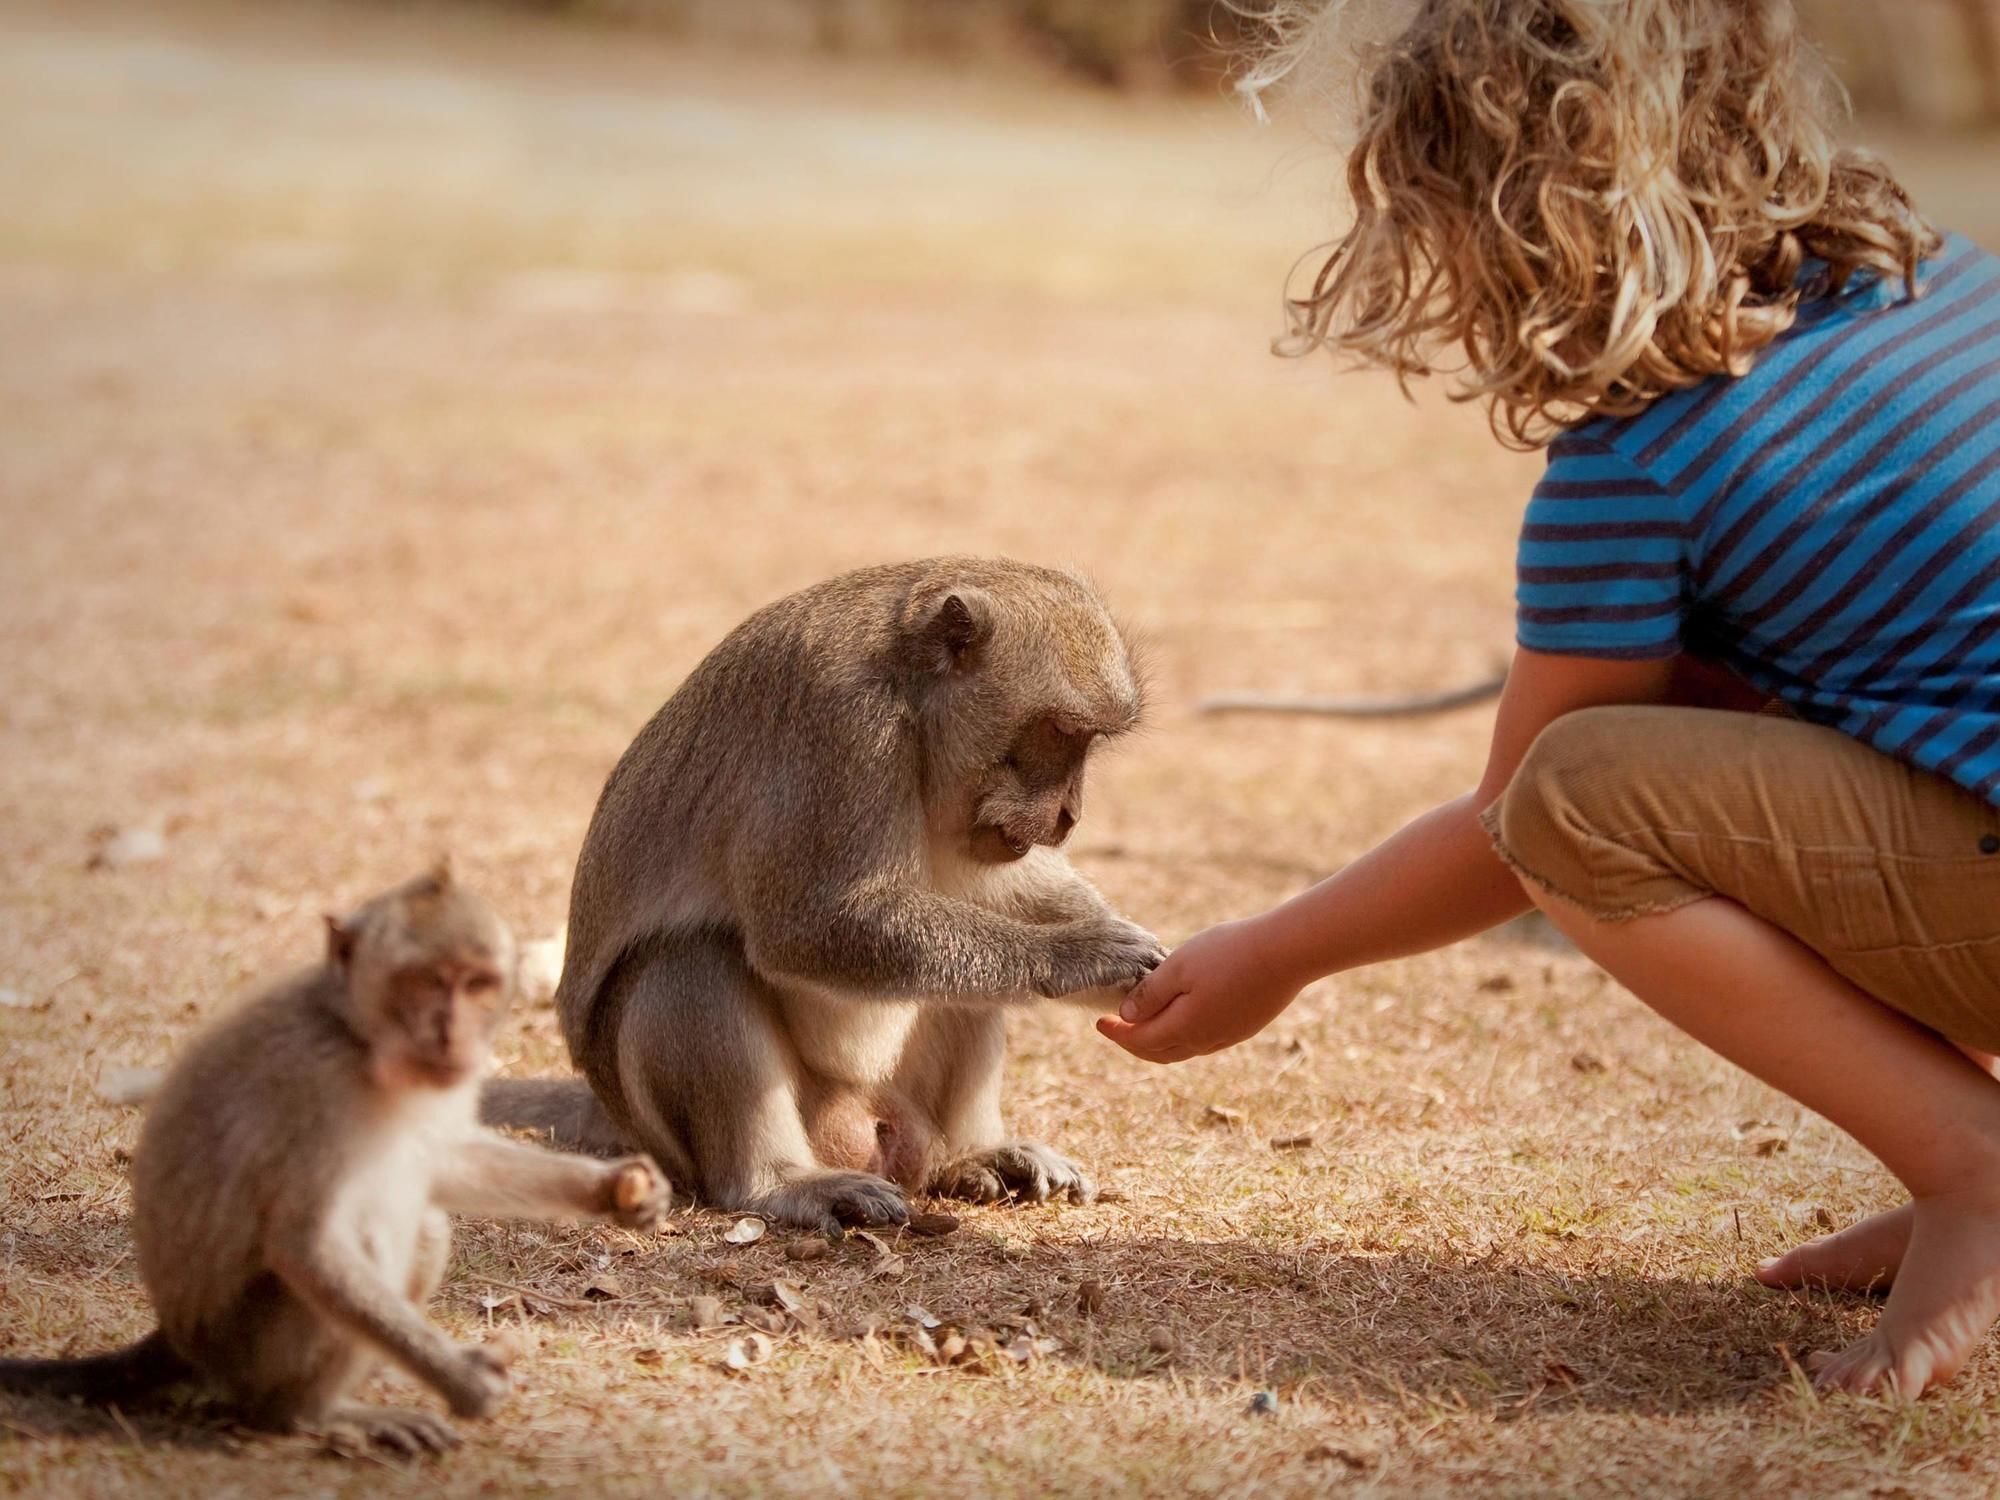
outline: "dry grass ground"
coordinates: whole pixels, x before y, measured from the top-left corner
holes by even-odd
[[[560,924],[573,853],[605,769],[677,678],[748,608],[838,567],[954,548],[1081,563],[1150,639],[1159,707],[1150,734],[1105,765],[1075,856],[1121,905],[1172,938],[1272,900],[1346,859],[1477,772],[1482,714],[1387,726],[1202,720],[1191,700],[1227,686],[1337,691],[1448,683],[1486,669],[1509,637],[1509,539],[1534,462],[1500,454],[1473,414],[1266,356],[1277,274],[1325,216],[1325,158],[1206,105],[1122,102],[989,80],[691,55],[617,35],[365,8],[119,12],[88,5],[0,12],[0,983],[0,1352],[88,1348],[141,1330],[119,1161],[136,1121],[94,1097],[103,1069],[160,1060],[249,981],[310,953],[318,910],[362,898],[447,846],[529,936]],[[528,1347],[513,1405],[446,1462],[406,1471],[195,1423],[0,1404],[0,1492],[41,1495],[1002,1493],[1991,1494],[2000,1359],[1918,1406],[1813,1399],[1790,1355],[1852,1338],[1875,1314],[1857,1300],[1765,1293],[1745,1279],[1754,1258],[1894,1197],[1857,1148],[1682,1040],[1577,959],[1521,933],[1335,980],[1237,1053],[1165,1071],[1138,1065],[1056,1012],[1019,1022],[1011,1120],[1091,1162],[1124,1196],[1093,1207],[978,1211],[882,1277],[864,1244],[798,1264],[689,1210],[661,1237],[468,1224],[437,1313],[461,1337],[507,1326]],[[810,1305],[748,1374],[718,1367],[736,1327],[688,1328],[694,1297],[756,1318],[757,1288],[789,1274]],[[943,1368],[896,1333],[913,1303],[958,1327],[1053,1339],[1030,1363]],[[1992,243],[1978,144],[1910,156],[1919,183]],[[550,1013],[525,1010],[504,1043],[511,1069],[561,1066]],[[87,869],[105,828],[162,830],[159,862]],[[608,1268],[622,1296],[582,1296]]]

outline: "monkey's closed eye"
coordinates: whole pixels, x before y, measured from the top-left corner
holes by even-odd
[[[498,989],[500,984],[499,977],[491,973],[479,973],[469,977],[465,985],[467,993],[477,996],[489,995]]]
[[[407,971],[398,976],[399,988],[420,996],[435,997],[447,995],[451,992],[451,985],[443,974],[434,969],[419,969],[412,971]]]

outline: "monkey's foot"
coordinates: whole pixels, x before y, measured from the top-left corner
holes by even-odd
[[[1095,1184],[1077,1163],[1039,1143],[1023,1140],[966,1155],[940,1169],[928,1185],[931,1194],[981,1203],[1013,1199],[1039,1202],[1061,1197],[1078,1204],[1091,1202],[1096,1194]]]
[[[836,1234],[845,1224],[866,1228],[899,1226],[909,1219],[909,1206],[903,1190],[888,1180],[866,1172],[850,1170],[823,1170],[803,1174],[744,1207],[774,1222]]]
[[[319,1427],[327,1450],[343,1456],[360,1456],[373,1445],[410,1458],[444,1453],[460,1445],[462,1439],[448,1423],[434,1414],[421,1410],[347,1404],[332,1411]]]

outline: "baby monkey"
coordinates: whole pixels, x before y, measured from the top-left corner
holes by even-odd
[[[455,1446],[457,1434],[430,1412],[361,1406],[346,1398],[384,1354],[436,1390],[458,1417],[487,1417],[508,1391],[506,1366],[491,1350],[454,1344],[425,1317],[422,1306],[440,1282],[450,1242],[448,1211],[498,1216],[603,1217],[631,1229],[655,1227],[669,1203],[669,1185],[647,1156],[608,1162],[513,1142],[476,1125],[477,1088],[512,988],[513,940],[501,920],[443,866],[328,922],[326,960],[280,984],[201,1036],[165,1079],[145,1120],[133,1165],[133,1228],[139,1270],[158,1317],[158,1329],[129,1348],[89,1358],[0,1361],[0,1387],[120,1402],[189,1378],[216,1386],[253,1426],[276,1431],[308,1430],[366,1439],[409,1454]]]

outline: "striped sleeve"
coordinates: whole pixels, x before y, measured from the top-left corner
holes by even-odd
[[[1659,659],[1678,653],[1684,614],[1684,524],[1676,498],[1628,459],[1598,440],[1570,433],[1551,445],[1547,468],[1528,505],[1517,553],[1517,638],[1521,646],[1544,653],[1612,659]]]

